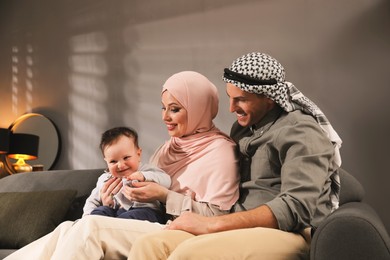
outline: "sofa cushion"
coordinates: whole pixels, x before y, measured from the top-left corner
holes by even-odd
[[[77,196],[73,201],[65,218],[67,220],[75,220],[82,217],[83,209],[86,199],[90,194],[93,188],[95,188],[97,180],[104,171],[104,169],[100,168],[98,169],[68,170],[56,170],[37,172],[32,172],[10,175],[0,179],[0,192],[22,192],[57,190],[77,190]]]
[[[77,194],[77,190],[58,190],[56,191],[17,192],[6,192],[0,193],[0,248],[16,249],[22,247],[52,231],[58,225],[63,221],[73,200]]]
[[[341,187],[340,192],[340,205],[342,205],[349,202],[359,202],[363,200],[365,193],[363,186],[361,184],[356,178],[346,171],[340,167],[339,171]]]

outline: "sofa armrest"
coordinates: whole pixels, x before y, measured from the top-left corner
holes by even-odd
[[[337,210],[325,219],[317,229],[314,234],[311,245],[310,259],[316,260],[359,259],[390,259],[390,238],[381,220],[374,210],[367,204],[360,202],[351,202],[343,205]]]

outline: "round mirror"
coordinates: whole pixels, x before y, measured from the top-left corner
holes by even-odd
[[[9,129],[14,133],[18,133],[33,134],[39,136],[38,158],[34,160],[29,161],[29,164],[34,165],[43,165],[43,170],[50,170],[54,166],[59,154],[60,148],[60,137],[56,127],[52,121],[46,117],[40,114],[34,113],[28,113],[20,117],[11,125]]]

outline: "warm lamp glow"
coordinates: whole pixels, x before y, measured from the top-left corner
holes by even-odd
[[[28,172],[32,171],[32,166],[26,163],[25,160],[29,159],[30,157],[29,156],[16,154],[14,157],[10,157],[18,160],[17,161],[17,162],[13,164],[12,165],[13,168],[15,172],[19,173],[20,172]]]
[[[7,156],[10,158],[11,158],[19,160],[32,160],[37,159],[37,156],[30,155],[24,154],[11,154]]]

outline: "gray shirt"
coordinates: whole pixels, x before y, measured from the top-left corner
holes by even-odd
[[[138,171],[142,172],[143,176],[145,177],[145,181],[153,181],[167,188],[169,188],[171,184],[171,180],[169,175],[162,170],[158,168],[148,164],[141,164]],[[104,172],[99,178],[97,182],[96,186],[92,191],[90,195],[87,199],[85,205],[83,209],[83,216],[88,215],[97,207],[102,205],[100,191],[104,184],[107,179],[111,177],[111,174],[108,172]],[[121,206],[127,210],[132,207],[150,207],[156,209],[161,208],[158,201],[151,203],[142,203],[128,200],[122,193],[120,190],[115,196],[115,198]],[[125,179],[123,179],[123,184],[126,186],[129,182]]]
[[[232,126],[231,135],[239,145],[240,153],[240,171],[241,177],[240,198],[235,207],[235,211],[248,210],[265,204],[269,206],[277,220],[280,229],[286,231],[299,231],[311,226],[317,226],[320,221],[331,212],[330,191],[331,180],[330,176],[337,168],[334,163],[334,149],[332,143],[312,116],[296,111],[288,113],[283,111],[279,106],[271,111],[255,126],[243,128],[236,123]]]

